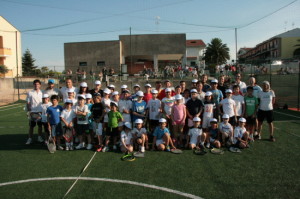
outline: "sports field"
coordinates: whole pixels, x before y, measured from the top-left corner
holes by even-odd
[[[208,198],[212,199],[227,198],[298,198],[300,187],[300,172],[299,168],[300,156],[298,152],[300,148],[300,113],[286,110],[276,110],[275,135],[276,143],[268,142],[268,130],[264,124],[263,140],[254,142],[249,149],[245,149],[240,154],[227,151],[222,155],[216,155],[209,153],[203,156],[193,154],[191,150],[185,150],[183,154],[177,155],[166,152],[146,151],[145,158],[141,158],[131,162],[120,161],[122,154],[113,152],[97,153],[88,167],[66,198],[176,198]],[[81,150],[73,151],[58,151],[54,154],[50,154],[45,146],[36,142],[29,146],[25,145],[28,129],[28,122],[21,103],[10,106],[0,107],[0,199],[17,198],[63,198],[65,194],[94,154],[94,151]]]

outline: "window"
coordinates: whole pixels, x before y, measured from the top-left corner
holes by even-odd
[[[97,66],[105,66],[105,61],[97,61]]]
[[[79,62],[79,66],[87,66],[87,62]]]

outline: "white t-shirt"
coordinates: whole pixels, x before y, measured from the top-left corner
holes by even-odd
[[[171,115],[172,108],[174,104],[175,100],[175,99],[174,97],[168,98],[166,97],[162,99],[162,103],[164,104],[164,110],[167,115]]]
[[[66,87],[62,87],[60,90],[61,93],[63,97],[63,101],[64,100],[68,98],[68,88]],[[73,86],[71,87],[75,90],[74,95],[75,99],[76,97],[76,95],[79,91],[79,89]]]
[[[236,144],[238,140],[237,138],[242,138],[245,132],[246,132],[246,128],[244,127],[242,128],[238,126],[238,128],[237,126],[234,130],[234,141],[233,139],[234,144]]]
[[[81,107],[77,105],[75,108],[75,113],[78,112],[79,112],[87,113],[86,116],[80,116],[82,115],[78,116],[77,114],[77,124],[88,124],[88,114],[89,110],[87,105],[85,105]]]
[[[37,92],[36,90],[32,90],[28,92],[26,100],[28,104],[29,102],[30,104],[31,111],[29,112],[39,112],[39,107],[42,103],[42,98],[43,94],[41,90],[40,90]]]
[[[64,121],[65,119],[67,123],[70,123],[76,116],[75,112],[73,112],[75,111],[71,109],[71,110],[64,109],[62,112],[60,117],[64,119]],[[62,125],[65,126],[64,122],[62,122]]]
[[[52,95],[60,95],[60,90],[58,88],[54,88],[52,89],[48,89],[44,90],[43,94],[44,92],[44,94],[48,94],[50,99]]]
[[[240,82],[241,83],[237,84],[240,88],[240,92],[241,90],[242,92],[247,88],[247,84],[246,86],[245,82],[240,81]]]
[[[152,99],[148,101],[147,108],[149,111],[149,119],[152,120],[159,120],[160,113],[159,110],[161,106],[161,101],[157,99],[154,100]]]
[[[228,114],[230,118],[231,116],[232,118],[235,114],[234,113],[235,101],[232,99],[226,98],[222,100],[221,101],[220,103],[222,106],[224,114]]]
[[[273,110],[273,108],[272,99],[275,98],[275,94],[274,94],[273,90],[271,90],[267,92],[262,91],[258,93],[258,99],[260,99],[259,109],[265,111]]]
[[[106,114],[110,111],[110,109],[109,106],[110,108],[111,99],[107,98],[109,99],[102,98],[102,102],[103,102],[105,106]]]
[[[222,132],[228,133],[232,132],[231,133],[233,132],[233,128],[231,124],[229,123],[225,124],[224,122],[221,122],[219,126],[219,130]]]
[[[122,115],[125,122],[131,122],[131,118],[130,113],[128,114],[129,113],[125,113],[122,111],[127,110],[129,111],[132,110],[132,101],[130,100],[121,100],[118,102],[119,110],[119,111]]]
[[[42,122],[47,122],[47,115],[46,111],[47,113],[47,108],[53,105],[51,104],[53,103],[49,102],[46,104],[40,104],[39,109],[38,113],[39,112],[41,112],[42,121],[41,119]]]
[[[242,105],[245,104],[244,99],[245,98],[241,95],[232,95],[232,99],[234,100],[236,105],[235,108],[237,116],[242,116]]]
[[[122,130],[121,135],[121,145],[123,145],[123,140],[126,145],[132,144],[131,143],[131,141],[133,137],[131,132],[130,131],[127,135],[124,130],[123,132]]]
[[[132,131],[133,134],[136,134],[137,137],[141,137],[143,133],[144,134],[147,134],[147,130],[145,128],[141,128],[139,131],[137,128],[134,128]]]
[[[197,98],[201,100],[203,103],[205,99],[205,92],[201,92],[200,94],[199,92]]]
[[[190,136],[190,140],[193,141],[197,141],[198,136],[201,136],[202,134],[202,129],[196,128],[191,128],[188,133],[188,136]]]
[[[205,102],[204,107],[203,118],[213,118],[213,115],[214,103],[208,103],[206,104]]]

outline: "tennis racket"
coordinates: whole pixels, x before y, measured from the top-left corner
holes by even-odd
[[[64,138],[66,142],[71,142],[71,141],[73,137],[73,132],[74,132],[72,128],[65,127],[65,131],[63,135]]]
[[[193,152],[195,153],[193,154],[200,155],[205,155],[207,152],[203,150],[199,149],[201,148],[196,148]]]
[[[33,112],[35,113],[30,113],[30,117],[31,121],[37,122],[41,120],[42,118],[40,113],[37,113]]]
[[[56,152],[56,146],[54,141],[52,137],[51,136],[50,134],[47,144],[47,147],[50,153],[52,154]]]
[[[145,157],[145,153],[140,152],[136,152],[132,154],[135,156],[133,157],[141,158]]]
[[[135,159],[134,155],[130,153],[128,154],[127,154],[121,157],[121,160],[124,161],[134,161]]]
[[[241,153],[242,151],[238,148],[234,147],[230,147],[229,150],[230,152],[237,153]]]
[[[179,149],[171,149],[171,153],[175,154],[179,154],[183,153],[183,151]]]
[[[219,155],[223,155],[224,153],[224,151],[222,149],[214,148],[210,150],[211,153]]]

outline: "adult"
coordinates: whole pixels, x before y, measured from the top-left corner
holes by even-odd
[[[55,88],[55,80],[53,79],[49,79],[48,81],[48,85],[46,89],[44,90],[44,94],[48,94],[48,95],[50,99],[52,95],[57,95],[61,97],[61,94],[59,89],[57,88]]]
[[[208,80],[208,75],[204,74],[203,74],[201,78],[201,81],[203,85],[203,91],[206,92],[209,90],[210,86],[207,82]]]
[[[101,81],[100,80],[96,80],[94,84],[95,85],[94,88],[89,91],[89,92],[93,97],[96,93],[100,93],[101,97],[103,97],[103,90],[101,88]]]
[[[66,86],[61,88],[60,91],[62,95],[63,99],[64,102],[68,97],[68,89],[74,89],[75,93],[74,92],[74,97],[76,97],[76,95],[78,92],[79,91],[78,88],[74,87],[73,84],[72,79],[68,78],[66,80]]]
[[[201,81],[198,81],[196,84],[196,89],[198,93],[198,99],[199,99],[203,102],[204,102],[205,96],[205,92],[203,92],[203,85]]]
[[[201,100],[197,98],[198,94],[197,90],[195,89],[193,89],[189,92],[191,92],[191,99],[189,99],[186,103],[186,112],[188,120],[188,127],[192,127],[193,125],[193,118],[196,117],[200,117],[201,114],[203,110],[204,105],[202,101]]]
[[[149,84],[145,84],[145,90],[143,99],[148,105],[148,103],[152,98],[151,87],[153,87]]]
[[[240,73],[237,73],[235,77],[235,84],[239,86],[240,88],[240,94],[242,95],[243,94],[242,91],[246,90],[247,86],[245,82],[241,81],[241,79],[242,77]]]
[[[258,98],[260,102],[259,105],[259,109],[257,114],[258,124],[258,133],[257,138],[261,140],[262,126],[264,119],[266,119],[268,123],[269,127],[270,139],[270,141],[274,142],[275,141],[274,134],[274,128],[273,123],[274,119],[273,112],[273,106],[275,102],[275,94],[273,90],[271,90],[270,85],[271,84],[267,81],[264,81],[263,84],[263,91],[259,92],[258,94]]]
[[[183,93],[186,89],[186,82],[182,80],[180,81],[180,85],[182,93],[180,94],[184,94]]]
[[[219,75],[218,87],[217,88],[222,92],[223,96],[226,96],[226,92],[225,94],[226,89],[228,89],[228,87],[225,83],[225,77],[226,76],[222,75],[220,77]]]
[[[258,93],[262,91],[262,88],[258,85],[256,83],[256,79],[254,77],[250,77],[249,80],[249,86],[253,87],[253,96],[258,97]],[[246,93],[246,91],[242,92],[245,93]]]
[[[32,90],[27,93],[26,104],[27,110],[29,114],[30,118],[29,123],[30,129],[29,127],[28,139],[26,143],[26,145],[28,145],[32,143],[33,134],[34,128],[37,124],[38,126],[38,142],[42,142],[44,141],[42,137],[42,126],[41,117],[38,116],[40,111],[39,107],[42,103],[42,99],[43,95],[42,91],[40,90],[41,86],[41,84],[40,80],[37,79],[33,81],[33,90]]]
[[[158,92],[158,95],[163,89],[162,90],[162,85],[161,81],[156,81],[155,84],[155,90],[159,91]]]
[[[166,89],[166,88],[170,88],[171,90],[171,96],[175,96],[175,91],[171,88],[171,84],[170,80],[165,80],[164,84],[165,82],[165,89],[160,92],[157,97],[160,101],[161,100],[166,97],[166,91],[165,93]]]

